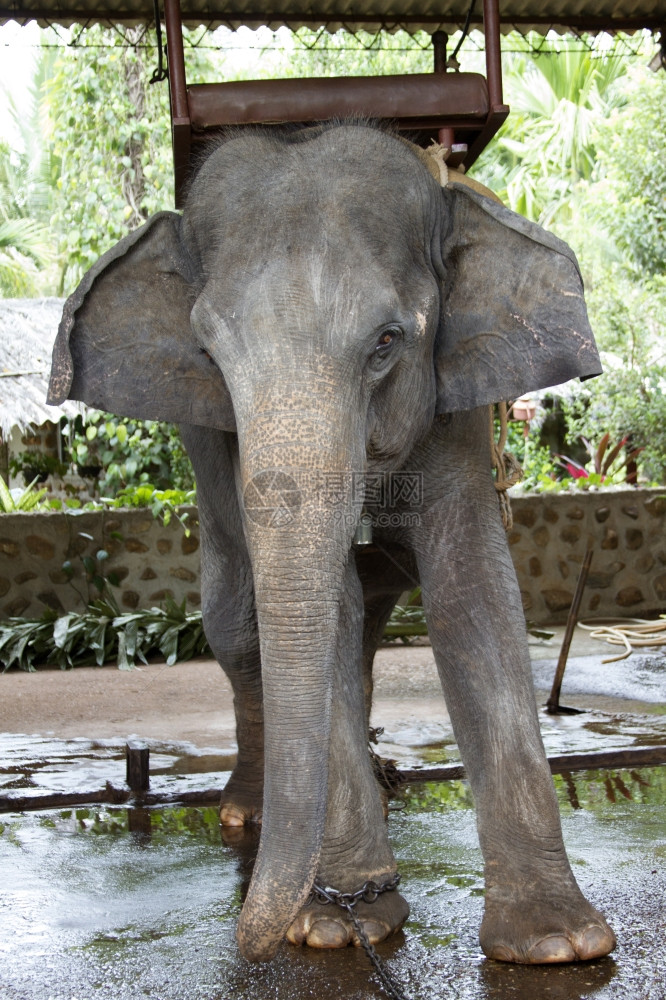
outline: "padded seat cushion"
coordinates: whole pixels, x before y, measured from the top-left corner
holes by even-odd
[[[486,79],[477,73],[432,73],[371,77],[288,79],[261,81],[237,81],[224,83],[191,85],[186,88],[192,128],[200,130],[228,125],[292,122],[310,122],[358,115],[374,118],[404,120],[415,119],[414,128],[430,119],[453,118],[485,118],[490,111]]]

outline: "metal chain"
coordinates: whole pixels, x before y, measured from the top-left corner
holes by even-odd
[[[381,893],[396,890],[400,880],[400,875],[396,873],[380,885],[369,879],[360,889],[352,893],[343,893],[329,886],[323,886],[315,881],[308,902],[316,901],[323,905],[331,904],[336,905],[347,912],[362,946],[376,972],[382,986],[391,1000],[407,1000],[398,983],[384,965],[364,930],[355,908],[359,901],[373,903]]]

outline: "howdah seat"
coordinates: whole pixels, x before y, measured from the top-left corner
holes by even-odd
[[[486,75],[447,70],[446,33],[434,32],[434,72],[388,76],[293,79],[187,84],[179,0],[164,0],[177,206],[182,205],[186,180],[195,150],[212,130],[239,125],[271,125],[287,123],[310,123],[353,115],[391,121],[405,137],[425,147],[433,140],[451,148],[450,165],[470,167],[508,115],[508,107],[503,104],[500,53],[498,0],[484,0],[484,25],[486,44]]]

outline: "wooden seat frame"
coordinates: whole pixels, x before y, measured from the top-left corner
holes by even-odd
[[[426,147],[433,139],[452,149],[449,165],[470,167],[495,134],[510,110],[503,104],[498,0],[483,0],[486,53],[486,75],[446,71],[446,33],[434,32],[434,73],[370,77],[354,77],[241,81],[188,85],[186,81],[180,0],[164,0],[175,178],[176,208],[182,206],[193,153],[211,130],[240,125],[311,124],[329,119],[356,115],[391,121],[406,138]]]

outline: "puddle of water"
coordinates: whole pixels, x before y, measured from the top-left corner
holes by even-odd
[[[628,658],[612,663],[602,663],[600,659],[620,653],[621,649],[609,645],[600,656],[586,656],[570,657],[567,664],[562,690],[562,700],[565,705],[567,695],[597,695],[641,702],[662,704],[666,702],[666,656],[662,652],[646,654],[633,654]],[[533,660],[532,667],[535,686],[539,691],[550,691],[555,671],[556,660]]]
[[[354,949],[328,953],[284,946],[270,966],[254,966],[240,958],[234,940],[235,925],[257,845],[256,835],[222,839],[215,808],[120,809],[95,808],[0,817],[0,987],[9,1000],[135,1000],[143,996],[167,1000],[299,1000],[333,997],[366,1000],[382,997],[363,954]],[[666,879],[666,767],[628,771],[593,771],[555,777],[567,847],[581,887],[606,914],[620,937],[616,957],[587,965],[532,969],[487,962],[480,953],[477,936],[483,905],[483,877],[471,795],[464,781],[413,786],[406,790],[402,810],[390,815],[391,839],[412,911],[404,933],[378,948],[412,1000],[533,1000],[537,997],[560,1000],[663,1000]]]
[[[85,739],[60,740],[12,734],[0,734],[0,787],[5,794],[14,790],[27,795],[52,793],[91,792],[91,799],[109,783],[116,788],[124,787],[126,772],[124,740],[92,741]],[[176,785],[184,791],[223,787],[236,762],[236,752],[200,750],[191,744],[145,740],[150,749],[151,790],[158,792],[171,792]]]

